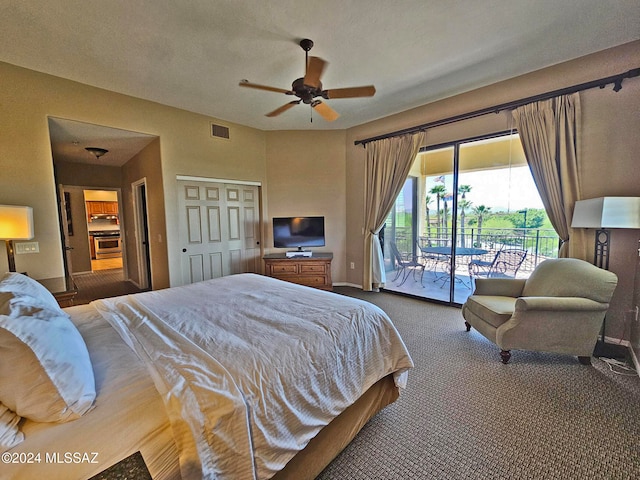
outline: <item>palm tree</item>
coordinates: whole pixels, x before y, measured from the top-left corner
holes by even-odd
[[[440,236],[441,221],[440,206],[440,200],[444,195],[446,191],[446,187],[443,185],[437,185],[432,187],[429,193],[436,195],[437,209],[437,218],[438,230],[437,235]]]
[[[458,193],[461,194],[461,197],[463,200],[466,199],[466,193],[468,193],[472,190],[472,186],[468,185],[460,185],[458,189]]]
[[[491,208],[483,205],[479,205],[473,210],[477,217],[478,227],[477,232],[478,230],[477,237],[477,245],[479,246],[481,245],[481,241],[482,225],[484,217],[490,213]]]
[[[430,219],[430,211],[429,204],[431,203],[432,199],[431,195],[427,195],[426,194],[425,199],[426,219],[427,229],[426,233],[428,238],[431,236]]]
[[[461,242],[460,244],[463,248],[465,245],[465,209],[472,207],[472,202],[465,200],[460,200],[458,203],[458,207],[460,210],[460,236]]]
[[[461,246],[464,247],[465,243],[465,209],[471,207],[471,202],[466,200],[466,193],[470,192],[472,188],[470,185],[460,185],[458,189],[458,193],[461,194],[461,201],[458,202],[458,207],[460,210],[460,220],[461,230],[460,228],[461,236]]]
[[[443,225],[442,225],[444,233],[445,239],[448,235],[449,230],[448,227],[448,209],[447,194],[443,192],[442,196],[443,202]]]

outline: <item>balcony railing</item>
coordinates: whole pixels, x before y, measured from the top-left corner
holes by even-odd
[[[528,255],[520,270],[524,272],[532,272],[541,261],[550,258],[557,258],[559,243],[559,238],[554,230],[550,229],[516,228],[512,229],[502,228],[484,228],[480,229],[468,227],[463,230],[459,228],[456,238],[457,245],[461,247],[472,247],[484,249],[494,252],[498,250],[511,248],[527,250]],[[400,252],[410,254],[416,254],[417,245],[442,246],[449,246],[453,242],[449,231],[445,234],[440,234],[432,228],[432,236],[420,236],[420,238],[412,238],[410,228],[396,228],[394,233],[391,229],[385,229],[385,243],[395,240]],[[389,249],[385,247],[385,256],[388,256]]]

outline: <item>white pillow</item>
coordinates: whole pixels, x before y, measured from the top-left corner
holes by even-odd
[[[89,355],[84,340],[68,316],[62,312],[56,313],[46,309],[33,310],[19,303],[14,305],[9,301],[12,308],[10,315],[0,315],[0,402],[20,416],[41,422],[62,422],[75,419],[87,412],[92,406],[95,399],[95,380]]]
[[[21,443],[24,439],[24,434],[19,430],[18,425],[21,418],[1,403],[0,404],[0,451],[3,452]]]
[[[16,299],[35,308],[45,308],[55,312],[62,312],[61,308],[53,295],[41,284],[35,280],[25,275],[14,272],[6,272],[0,279],[0,294],[7,293],[13,294]],[[0,314],[9,314],[6,308],[2,308],[2,300],[0,295]]]

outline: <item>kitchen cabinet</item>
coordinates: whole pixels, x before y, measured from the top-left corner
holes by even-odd
[[[103,214],[110,215],[118,215],[118,202],[108,201],[86,201],[86,209],[89,220],[91,220],[91,215],[99,215]]]
[[[96,259],[95,244],[95,238],[93,235],[89,235],[89,242],[91,259]]]
[[[103,206],[104,214],[118,214],[118,203],[116,202],[103,202],[104,204]]]

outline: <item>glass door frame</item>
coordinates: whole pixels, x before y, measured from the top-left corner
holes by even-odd
[[[449,233],[451,240],[451,248],[449,280],[449,300],[443,300],[430,297],[422,297],[431,301],[447,305],[456,306],[462,306],[462,304],[455,301],[456,275],[456,259],[455,246],[458,240],[458,195],[459,181],[460,149],[461,145],[473,142],[517,134],[516,129],[511,129],[489,134],[475,136],[450,142],[445,142],[420,149],[420,153],[447,148],[453,148],[453,160],[452,164],[453,186],[451,216],[451,229]],[[413,229],[417,232],[417,224]]]

